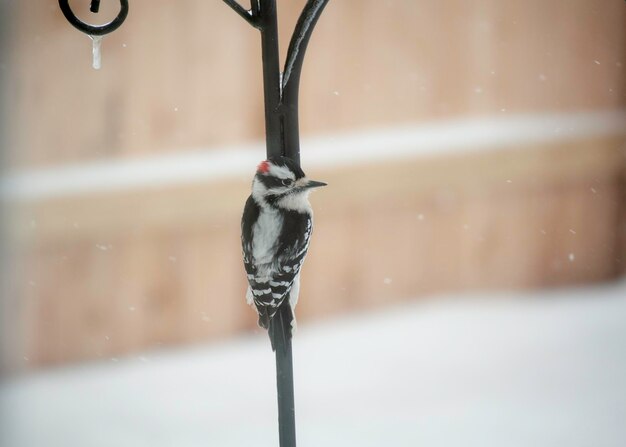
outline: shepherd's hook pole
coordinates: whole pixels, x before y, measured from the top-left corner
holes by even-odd
[[[266,149],[267,157],[285,156],[300,164],[299,124],[298,119],[298,100],[300,79],[305,53],[314,28],[322,12],[330,0],[308,0],[301,13],[291,38],[284,67],[281,72],[278,42],[278,25],[276,0],[250,0],[251,7],[248,11],[235,0],[222,0],[253,27],[260,30],[261,36],[265,116]],[[281,341],[276,348],[276,367],[280,447],[296,447],[296,440],[292,350],[291,337]],[[91,36],[102,36],[118,28],[126,18],[129,9],[128,0],[120,0],[120,12],[111,22],[103,25],[92,25],[79,20],[72,11],[67,0],[59,0],[60,8],[67,19],[74,27]],[[99,11],[100,0],[92,0],[90,9],[94,14]],[[276,318],[271,321],[288,321],[281,318]]]
[[[251,8],[248,12],[235,0],[223,0],[253,26],[260,30],[261,36],[265,114],[266,144],[267,157],[280,156],[288,157],[300,164],[299,124],[298,119],[298,99],[300,79],[305,53],[314,28],[322,12],[330,0],[308,0],[300,15],[291,38],[284,67],[281,73],[278,42],[278,28],[276,0],[251,0]],[[293,372],[292,347],[291,337],[277,337],[276,358],[277,391],[280,447],[296,447],[295,407]],[[277,314],[269,324],[280,324],[290,319],[282,318]],[[278,312],[290,310],[286,306]]]

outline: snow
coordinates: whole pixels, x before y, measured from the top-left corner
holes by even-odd
[[[101,50],[102,36],[89,36],[92,41],[92,67],[98,71],[101,67]]]
[[[597,287],[534,293],[506,293],[440,297],[369,314],[350,315],[320,324],[304,325],[294,342],[297,422],[299,447],[461,446],[466,447],[590,446],[623,447],[626,441],[626,281]],[[0,445],[14,447],[122,447],[277,446],[274,361],[266,336],[260,333],[222,344],[167,352],[148,352],[134,358],[44,372],[0,383]]]

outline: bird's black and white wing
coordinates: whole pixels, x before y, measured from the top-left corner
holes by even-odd
[[[276,314],[286,300],[292,309],[291,316],[293,320],[293,310],[297,301],[298,284],[300,270],[307,252],[312,231],[312,221],[310,215],[296,212],[286,213],[283,217],[281,228],[271,249],[271,262],[261,264],[254,256],[255,236],[257,241],[263,231],[258,225],[246,224],[246,222],[258,222],[258,214],[262,211],[253,199],[249,199],[244,209],[244,216],[249,217],[242,220],[242,241],[244,264],[249,285],[246,298],[249,304],[255,304],[259,317],[259,326],[268,329],[270,321]],[[293,325],[293,321],[287,322]]]

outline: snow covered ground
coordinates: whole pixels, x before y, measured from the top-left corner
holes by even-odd
[[[507,293],[441,297],[367,315],[350,316],[320,324],[302,325],[294,344],[299,447],[461,446],[465,447],[626,446],[626,282],[603,286],[528,294]],[[274,364],[267,340],[261,334],[218,345],[170,352],[153,352],[123,360],[40,373],[0,384],[0,446],[7,447],[149,447],[277,446]]]

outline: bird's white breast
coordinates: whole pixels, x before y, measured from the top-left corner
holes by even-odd
[[[262,208],[258,218],[252,229],[253,236],[252,247],[252,252],[255,264],[268,264],[272,262],[275,254],[277,240],[281,232],[283,224],[283,220],[280,216],[279,212],[266,208]]]

